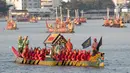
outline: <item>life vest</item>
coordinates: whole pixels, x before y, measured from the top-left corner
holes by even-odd
[[[76,55],[76,60],[79,61],[81,61],[81,53],[78,53],[77,57]]]
[[[68,54],[66,53],[65,57],[65,61],[68,61]]]
[[[76,53],[73,53],[71,57],[72,61],[75,61],[76,59]]]
[[[61,53],[61,60],[64,61],[65,59],[65,54],[63,53]]]
[[[71,60],[72,52],[70,52],[70,54],[68,56],[68,60]]]
[[[86,59],[86,55],[87,54],[83,53],[81,55],[81,61],[85,61]]]
[[[60,61],[61,59],[61,58],[60,54],[57,54],[56,57],[56,61]]]

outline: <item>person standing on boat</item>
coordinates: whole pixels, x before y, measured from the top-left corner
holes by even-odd
[[[69,50],[69,52],[72,51],[73,47],[72,42],[71,44],[70,40],[69,38],[66,44],[66,48],[68,52]]]
[[[28,47],[29,43],[28,36],[25,36],[23,42],[23,48],[24,48]]]
[[[22,36],[19,36],[18,41],[18,52],[21,54],[23,51],[23,41]]]
[[[94,42],[93,42],[92,47],[93,55],[92,53],[93,57],[96,53],[97,55],[97,47],[98,43],[96,38],[94,38]]]

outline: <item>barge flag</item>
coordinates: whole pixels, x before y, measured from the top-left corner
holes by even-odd
[[[99,49],[102,44],[102,37],[101,37],[99,42],[97,46],[97,51],[99,51]]]
[[[83,44],[82,43],[83,49],[88,47],[91,46],[91,37],[89,37]]]

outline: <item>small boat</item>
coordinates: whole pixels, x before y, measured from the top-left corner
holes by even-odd
[[[33,17],[29,19],[29,22],[32,23],[37,23],[38,21],[36,17]]]
[[[16,22],[13,20],[11,12],[12,12],[12,9],[9,9],[9,17],[5,17],[7,18],[7,26],[4,28],[7,30],[14,30],[18,29],[17,26]]]
[[[73,33],[74,31],[74,26],[72,22],[68,24],[68,26],[66,28],[67,23],[66,25],[63,21],[62,8],[61,6],[60,9],[60,19],[58,18],[57,13],[57,8],[56,11],[56,25],[55,23],[53,28],[52,24],[48,24],[47,19],[46,22],[46,26],[48,30],[47,32],[53,33],[51,32],[62,33]]]
[[[74,23],[76,26],[80,26],[82,23],[80,22],[80,18],[76,18],[74,19]]]
[[[18,25],[14,22],[16,21],[10,20],[7,22],[7,25],[6,30],[14,30],[18,29],[17,26]]]
[[[87,20],[84,16],[84,11],[82,9],[81,13],[80,22],[82,23],[86,23],[87,21]]]
[[[29,59],[25,58],[21,57],[21,56],[17,50],[13,47],[12,46],[12,51],[15,56],[16,57],[15,62],[19,64],[23,64],[36,65],[51,66],[70,66],[85,67],[104,67],[104,53],[98,53],[94,56],[91,56],[89,60],[72,60],[74,61],[70,60],[56,60],[51,56],[55,53],[53,53],[46,55],[45,54],[45,58],[44,60],[40,60],[36,59],[36,60],[31,59],[27,58]],[[45,46],[46,44],[45,49],[48,43],[49,44],[53,46],[51,47],[56,47],[55,44],[56,46],[57,42],[62,43],[67,43],[66,39],[62,36],[64,35],[58,34],[50,34],[45,40],[44,42]],[[30,55],[29,57],[31,57]]]
[[[87,18],[81,17],[80,20],[81,23],[86,23],[87,22],[86,19]]]
[[[53,33],[51,32],[64,33],[73,33],[74,31],[74,26],[72,22],[72,24],[68,24],[68,27],[61,27],[63,28],[59,27],[61,28],[53,27],[52,26],[52,25],[47,23],[47,20],[46,22],[46,26],[48,30],[48,32]]]
[[[76,10],[75,11],[75,16],[74,20],[73,20],[75,25],[77,26],[81,25],[81,22],[80,21],[78,9]]]

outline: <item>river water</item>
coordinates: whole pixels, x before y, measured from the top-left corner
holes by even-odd
[[[0,73],[130,73],[130,24],[126,24],[127,28],[114,28],[102,27],[101,25],[103,24],[103,20],[88,20],[88,22],[81,25],[82,26],[75,27],[75,33],[69,34],[67,33],[63,34],[67,39],[70,38],[71,38],[71,42],[73,43],[74,48],[78,49],[82,49],[82,48],[81,44],[88,38],[89,38],[91,35],[92,39],[96,37],[99,40],[102,35],[103,39],[103,44],[100,48],[100,51],[105,53],[105,67],[103,68],[99,68],[81,67],[76,67],[58,66],[42,66],[26,65],[22,65],[14,63],[15,58],[11,50],[11,46],[17,47],[17,40],[19,35],[25,36],[27,35],[29,36],[30,44],[31,47],[44,47],[43,42],[45,39],[49,34],[50,33],[46,33],[45,21],[41,21],[37,23],[19,22],[17,22],[19,30],[11,30],[13,31],[8,30],[4,30],[4,27],[6,27],[6,22],[0,22]],[[91,47],[87,48],[90,49],[90,48]]]

